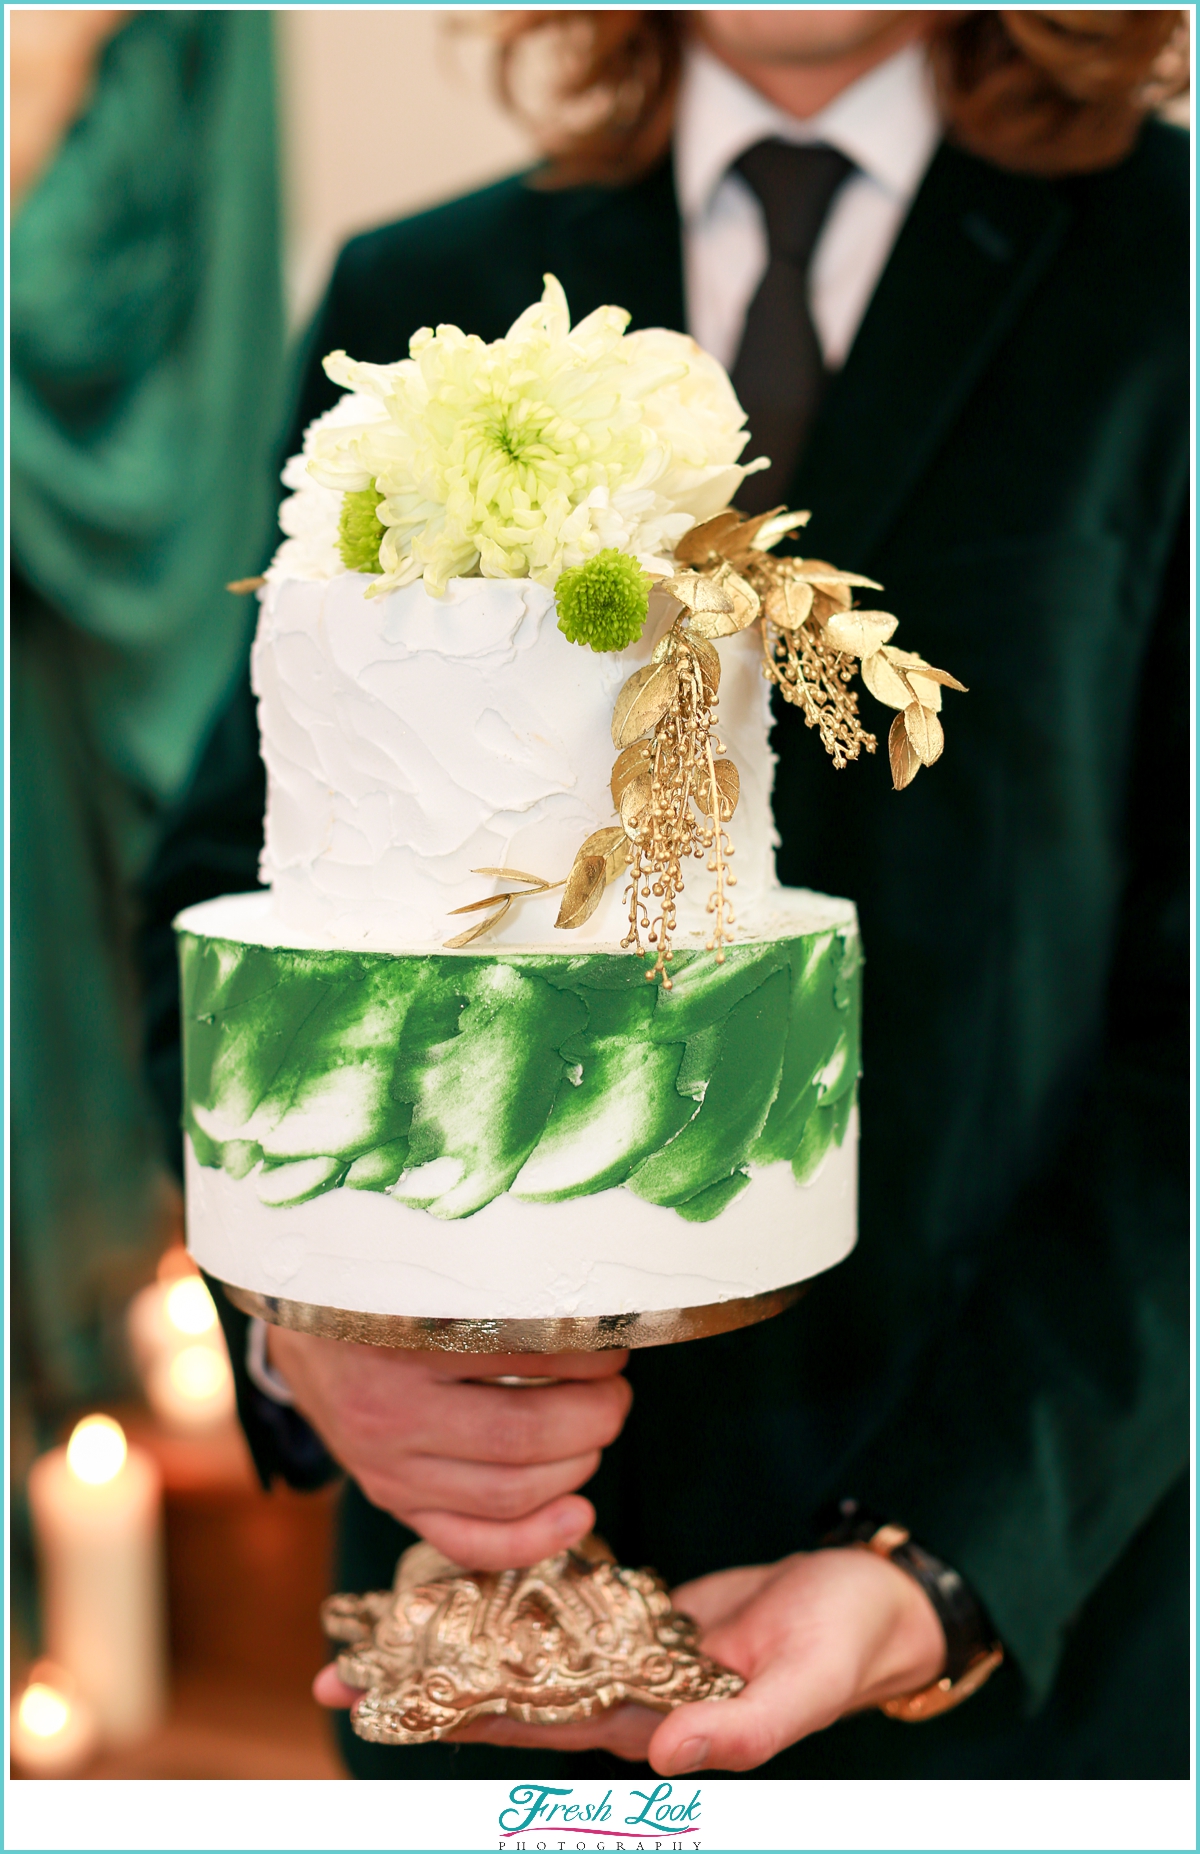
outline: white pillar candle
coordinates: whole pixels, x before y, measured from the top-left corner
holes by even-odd
[[[13,1700],[10,1710],[10,1751],[15,1768],[29,1777],[60,1777],[74,1775],[86,1765],[97,1748],[98,1736],[92,1711],[64,1671],[43,1663],[34,1667],[24,1691]]]
[[[30,1472],[29,1495],[39,1553],[45,1639],[49,1656],[67,1670],[94,1714],[101,1734],[111,1742],[129,1742],[148,1733],[161,1721],[165,1705],[165,1633],[160,1474],[145,1451],[127,1448],[120,1426],[107,1417],[92,1416],[77,1425],[67,1446],[40,1456]]]

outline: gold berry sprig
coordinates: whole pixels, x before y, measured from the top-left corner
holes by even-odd
[[[628,931],[621,944],[644,954],[643,935],[657,956],[646,977],[662,976],[666,988],[678,897],[684,886],[684,863],[702,857],[715,880],[707,909],[713,920],[707,944],[721,962],[735,922],[729,891],[737,882],[728,864],[733,851],[725,828],[736,808],[741,782],[716,733],[715,716],[721,672],[720,660],[708,636],[709,620],[724,619],[733,611],[730,595],[716,583],[691,576],[686,585],[677,578],[660,582],[659,591],[672,600],[677,614],[646,666],[629,678],[617,697],[612,724],[613,744],[620,750],[611,775],[611,791],[629,846]]]

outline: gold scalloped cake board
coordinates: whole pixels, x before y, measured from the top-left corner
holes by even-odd
[[[243,1312],[291,1330],[375,1345],[482,1355],[578,1352],[656,1346],[703,1338],[764,1321],[784,1310],[800,1297],[809,1283],[801,1282],[752,1296],[685,1308],[582,1317],[495,1320],[419,1317],[357,1312],[264,1295],[256,1291],[225,1284],[226,1297]]]

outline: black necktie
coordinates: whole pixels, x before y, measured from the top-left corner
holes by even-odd
[[[827,378],[821,348],[809,307],[808,270],[812,253],[835,192],[854,165],[835,149],[822,145],[796,146],[770,139],[751,147],[734,165],[761,202],[769,243],[769,264],[749,308],[741,345],[730,377],[747,416],[751,436],[742,460],[765,454],[771,458],[771,469],[747,478],[737,500],[746,513],[756,513],[784,502]]]

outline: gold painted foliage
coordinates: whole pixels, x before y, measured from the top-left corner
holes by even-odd
[[[595,911],[605,887],[628,864],[630,845],[623,825],[602,828],[588,837],[577,853],[566,882],[563,899],[555,924],[557,928],[570,929],[584,924]]]
[[[485,867],[472,870],[473,874],[492,876],[510,882],[518,882],[528,886],[481,899],[450,911],[453,915],[493,910],[490,914],[463,933],[443,943],[447,949],[463,949],[493,927],[507,914],[513,903],[529,895],[547,892],[562,886],[563,882],[551,883],[537,876],[504,867]]]
[[[748,520],[730,509],[688,532],[675,555],[689,575],[707,577],[717,584],[734,581],[757,600],[762,612],[763,672],[787,700],[801,709],[807,726],[816,729],[837,770],[877,746],[876,738],[861,725],[856,692],[849,686],[858,669],[869,692],[886,705],[900,710],[889,736],[889,757],[896,790],[908,785],[922,765],[932,765],[942,753],[941,688],[966,691],[956,678],[890,643],[898,622],[890,613],[854,607],[855,590],[883,590],[867,576],[843,571],[823,560],[774,555],[770,550],[809,521],[808,513],[778,510]]]
[[[686,534],[676,549],[677,572],[657,583],[650,596],[650,617],[668,625],[649,662],[630,677],[616,697],[611,735],[617,752],[609,786],[619,822],[592,833],[580,847],[565,882],[552,883],[505,868],[477,872],[527,884],[454,911],[491,911],[485,919],[446,945],[464,947],[496,923],[521,896],[565,888],[556,927],[577,928],[594,914],[607,884],[627,870],[628,931],[621,945],[656,956],[645,976],[671,986],[668,966],[686,863],[701,858],[714,881],[706,908],[713,919],[707,944],[721,962],[734,925],[728,825],[738,805],[740,777],[717,736],[715,716],[722,668],[715,642],[758,626],[764,675],[804,716],[839,770],[878,744],[859,718],[855,673],[875,699],[897,711],[888,736],[888,755],[895,789],[900,790],[943,753],[942,689],[966,690],[955,677],[891,643],[898,621],[891,613],[854,606],[856,592],[883,590],[875,581],[818,559],[773,554],[772,549],[807,523],[809,514],[779,509],[750,519],[729,508]]]

